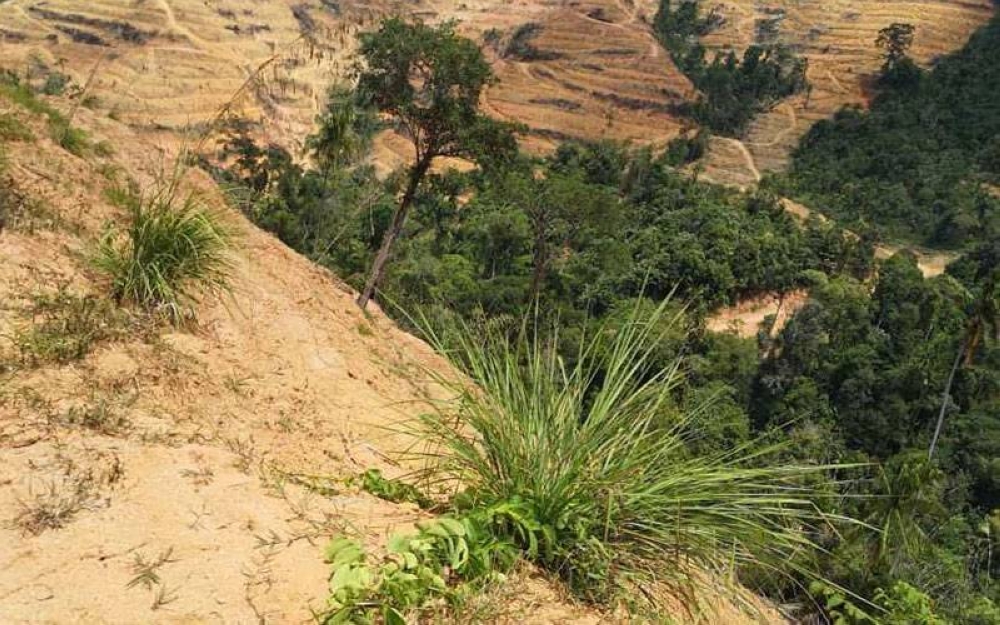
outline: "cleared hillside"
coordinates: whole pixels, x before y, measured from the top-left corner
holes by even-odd
[[[263,137],[297,149],[313,123],[329,85],[347,75],[356,34],[389,13],[404,13],[432,21],[459,19],[462,31],[489,47],[500,81],[488,93],[483,106],[496,116],[528,125],[527,147],[542,151],[567,138],[626,140],[661,146],[688,124],[670,113],[672,105],[695,97],[692,87],[655,41],[649,26],[658,4],[655,0],[525,0],[515,3],[485,0],[458,3],[441,1],[277,0],[273,2],[169,0],[134,2],[126,0],[11,0],[0,5],[0,33],[6,66],[28,71],[59,69],[82,85],[93,72],[91,89],[101,110],[145,131],[185,136],[200,129],[224,107],[261,123]],[[918,27],[914,55],[922,64],[962,45],[973,30],[989,18],[990,0],[906,2],[842,0],[832,4],[754,3],[739,0],[718,5],[727,21],[705,41],[715,49],[740,48],[762,39],[762,23],[774,22],[778,39],[795,47],[810,63],[811,92],[783,103],[754,123],[742,147],[716,142],[705,165],[709,178],[742,186],[754,183],[760,172],[783,167],[791,147],[815,120],[828,117],[843,104],[864,103],[870,77],[880,61],[872,44],[878,29],[894,21],[907,21]],[[530,59],[506,49],[513,35],[527,27],[533,31],[524,41],[539,54]],[[388,141],[382,149],[387,164],[409,157],[397,142]]]
[[[785,1],[757,2],[727,0],[723,2],[701,2],[704,10],[716,7],[725,19],[722,26],[703,40],[706,45],[715,50],[735,49],[741,50],[754,43],[785,43],[809,61],[807,78],[812,90],[789,99],[755,120],[743,141],[758,173],[784,169],[791,151],[814,122],[830,117],[844,105],[867,105],[872,91],[874,74],[880,69],[882,58],[874,43],[880,29],[894,22],[910,23],[916,28],[911,57],[925,67],[942,55],[960,48],[975,30],[985,24],[993,14],[994,4],[989,0],[957,1],[952,0],[898,1],[839,0],[834,2],[806,3]],[[741,155],[730,150],[713,150],[706,162],[706,173],[715,180],[743,184],[757,176]]]
[[[465,34],[478,39],[493,28],[508,36],[526,23],[541,25],[537,46],[558,58],[543,62],[522,62],[494,55],[501,82],[492,89],[484,105],[498,116],[521,121],[534,130],[535,145],[544,146],[561,137],[661,140],[675,135],[678,125],[665,110],[671,101],[691,95],[689,85],[664,56],[638,13],[611,1],[569,5],[559,1],[512,4],[489,0],[459,4],[424,0],[418,3],[296,0],[261,3],[238,0],[216,3],[176,0],[135,3],[124,0],[98,0],[94,2],[15,0],[0,5],[0,28],[7,67],[40,72],[47,68],[67,72],[80,85],[94,72],[90,92],[97,96],[101,109],[138,128],[149,131],[197,132],[223,108],[263,123],[265,138],[298,147],[323,103],[327,86],[347,76],[357,33],[371,27],[381,16],[402,12],[431,21],[458,19]]]
[[[138,319],[126,321],[99,305],[102,286],[84,260],[105,222],[122,216],[104,193],[131,178],[150,186],[172,159],[116,122],[83,111],[77,122],[118,147],[115,156],[77,158],[50,141],[40,120],[0,100],[0,113],[13,116],[33,131],[36,140],[5,143],[5,224],[0,236],[0,500],[0,622],[257,622],[301,622],[324,603],[329,570],[322,560],[322,546],[333,534],[346,533],[379,544],[389,531],[406,526],[421,515],[413,505],[392,505],[349,486],[344,480],[372,467],[393,475],[404,470],[389,455],[405,443],[392,434],[392,425],[414,415],[429,391],[423,368],[444,366],[429,349],[376,312],[368,319],[355,308],[352,293],[334,278],[229,212],[229,217],[240,232],[232,297],[199,308],[198,326],[181,329]],[[208,178],[192,170],[184,183],[221,207],[220,194]],[[519,590],[527,602],[553,600],[543,584],[541,595]],[[144,565],[161,561],[150,580],[135,582]],[[63,349],[77,340],[86,342],[81,359]],[[564,605],[566,618],[585,618]],[[310,484],[333,490],[322,496]],[[44,325],[49,318],[72,322]]]

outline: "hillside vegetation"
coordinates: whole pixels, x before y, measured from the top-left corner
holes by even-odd
[[[978,241],[995,240],[1000,234],[1000,201],[992,188],[1000,177],[1000,103],[995,96],[1000,88],[1000,69],[994,61],[1000,54],[1000,17],[976,33],[963,49],[941,59],[930,71],[898,70],[885,75],[881,92],[868,111],[845,109],[832,120],[820,122],[806,135],[795,153],[785,189],[797,198],[851,227],[877,227],[887,236],[936,247],[966,247]]]
[[[367,492],[383,492],[360,478],[371,469],[393,479],[407,471],[389,456],[409,443],[386,429],[416,412],[434,390],[427,369],[450,370],[424,343],[401,331],[376,311],[361,315],[347,286],[231,211],[214,183],[195,169],[176,179],[172,172],[173,154],[159,154],[127,126],[81,107],[72,126],[85,132],[90,146],[106,140],[115,153],[75,155],[49,136],[49,117],[68,118],[72,102],[39,94],[44,81],[13,87],[5,75],[0,98],[0,426],[0,620],[5,623],[54,622],[204,622],[219,618],[236,622],[299,622],[327,606],[329,567],[323,561],[323,544],[342,533],[378,548],[384,536],[427,516],[410,503],[391,503]],[[169,254],[135,258],[149,279],[156,268],[183,267],[182,237],[164,241],[120,231],[133,224],[139,198],[152,202],[171,180],[179,183],[173,208],[198,220],[209,209],[232,234],[225,249],[227,288],[216,292],[196,274],[172,272],[165,285],[186,284],[182,319],[173,319],[162,297],[122,296],[112,276],[90,263],[111,223],[117,225],[116,250],[141,241]],[[529,612],[543,621],[597,622],[595,615],[562,602],[551,585],[529,573],[513,572],[492,613],[517,621]],[[184,234],[184,229],[146,223],[149,232]]]
[[[11,0],[0,4],[0,25],[4,38],[6,65],[44,77],[46,68],[58,68],[78,86],[90,81],[91,104],[135,127],[146,140],[173,143],[201,133],[223,107],[258,123],[257,135],[297,153],[322,108],[327,86],[347,76],[358,33],[372,28],[383,15],[410,15],[435,23],[456,18],[460,31],[486,49],[500,81],[486,92],[484,110],[497,118],[529,126],[521,142],[533,152],[551,152],[563,139],[624,140],[659,146],[693,129],[682,110],[698,101],[699,92],[657,41],[653,28],[659,0],[589,0],[571,3],[552,0],[497,1],[285,0],[264,3],[236,0],[213,4],[194,0],[156,0],[134,5],[122,0],[51,0],[42,6],[32,0]],[[766,5],[735,0],[721,3],[699,3],[703,14],[717,8],[723,19],[702,40],[708,61],[733,49],[739,56],[752,45],[780,44],[808,62],[806,76],[812,89],[782,100],[750,122],[743,141],[715,140],[704,163],[708,175],[718,182],[743,186],[755,184],[761,172],[784,168],[789,152],[813,122],[833,115],[844,104],[866,102],[869,78],[879,65],[878,51],[870,46],[879,29],[895,21],[913,22],[921,33],[912,54],[921,65],[960,46],[991,15],[991,0],[898,2],[844,1],[831,8],[810,4],[776,2]],[[390,134],[379,140],[372,155],[384,174],[408,160],[405,142]],[[522,41],[535,55],[518,54],[511,42]]]
[[[919,66],[927,67],[940,57],[961,47],[975,31],[989,21],[995,11],[992,0],[957,2],[946,0],[895,1],[859,0],[818,3],[780,0],[764,3],[747,0],[725,0],[721,2],[700,2],[702,14],[716,10],[721,19],[716,28],[700,39],[710,60],[715,53],[739,52],[753,45],[783,45],[808,63],[806,74],[809,87],[801,93],[781,101],[769,111],[755,117],[741,138],[739,149],[728,141],[719,141],[704,163],[706,174],[719,182],[754,183],[758,173],[784,170],[801,137],[818,121],[831,117],[846,105],[866,106],[873,95],[873,82],[882,64],[881,52],[874,44],[880,30],[895,22],[913,24],[917,33],[911,56]]]

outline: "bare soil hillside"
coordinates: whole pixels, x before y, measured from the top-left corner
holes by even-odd
[[[357,32],[373,27],[384,14],[403,13],[431,21],[459,20],[463,33],[482,42],[489,31],[498,39],[491,52],[501,81],[489,93],[483,106],[498,116],[525,123],[531,130],[529,144],[542,149],[563,137],[608,138],[649,142],[671,138],[680,126],[666,111],[670,102],[691,96],[690,86],[659,49],[640,13],[626,0],[591,0],[577,4],[556,0],[473,0],[461,4],[443,0],[393,1],[278,0],[271,2],[236,0],[209,3],[198,0],[43,0],[13,0],[0,4],[0,40],[4,65],[26,71],[60,70],[71,75],[79,86],[94,76],[88,92],[97,96],[96,106],[136,128],[152,132],[167,130],[184,135],[197,133],[224,108],[262,123],[266,138],[293,148],[300,146],[322,104],[327,87],[348,75]],[[519,28],[534,24],[538,30],[529,45],[542,51],[547,60],[528,61],[501,49]],[[391,163],[400,146],[390,140],[386,156]]]
[[[0,114],[12,115],[33,130],[36,140],[5,143],[4,220],[0,244],[0,623],[308,622],[310,608],[322,608],[328,572],[321,546],[335,534],[357,535],[374,546],[421,516],[415,506],[390,504],[359,491],[347,481],[370,467],[392,476],[405,471],[392,456],[410,443],[392,432],[395,425],[418,414],[433,389],[425,382],[427,368],[445,367],[426,345],[398,329],[381,314],[361,315],[345,285],[232,213],[226,213],[240,233],[232,297],[199,307],[197,325],[181,329],[118,311],[102,298],[103,286],[84,260],[106,221],[123,218],[105,193],[130,177],[148,189],[173,156],[139,140],[125,125],[83,110],[76,122],[117,148],[113,156],[77,158],[50,141],[43,121],[0,99]],[[526,577],[507,607],[510,621],[539,602],[556,604],[539,613],[549,622],[595,619],[556,599],[549,585]],[[197,170],[187,173],[184,184],[224,211],[218,189]]]

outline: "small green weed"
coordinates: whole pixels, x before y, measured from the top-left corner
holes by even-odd
[[[53,96],[59,96],[64,94],[71,81],[68,75],[58,72],[53,72],[47,76],[41,90],[42,94]]]
[[[61,147],[75,156],[82,158],[95,149],[94,146],[87,132],[71,125],[65,121],[57,123],[50,123],[50,133],[53,140]]]
[[[37,96],[28,84],[23,82],[15,75],[8,72],[0,75],[0,96],[21,107],[35,114],[43,115],[47,118],[50,137],[60,146],[80,158],[94,148],[87,133],[81,129],[72,126],[69,119],[49,104]]]
[[[42,490],[30,488],[27,497],[19,499],[19,511],[9,524],[11,528],[19,529],[23,534],[35,536],[49,530],[55,530],[66,526],[82,511],[98,506],[104,498],[102,492],[115,486],[124,475],[124,467],[117,455],[97,454],[98,463],[83,465],[60,454],[55,458],[61,467],[61,474],[49,481]]]
[[[131,429],[132,423],[121,409],[120,402],[103,397],[99,397],[86,404],[71,407],[65,414],[58,417],[59,425],[86,429],[107,436],[114,436],[126,433]]]
[[[150,560],[140,552],[135,554],[132,566],[133,577],[125,587],[130,589],[140,587],[154,592],[151,610],[157,610],[166,605],[177,600],[177,594],[162,581],[159,572],[163,566],[179,561],[173,555],[173,548],[171,547],[154,558]]]
[[[0,114],[0,140],[7,141],[12,141],[29,142],[35,140],[35,136],[31,129],[15,116],[9,113]]]
[[[113,156],[116,152],[113,144],[105,140],[103,140],[93,144],[92,148],[95,155],[102,158],[107,158]]]
[[[134,317],[118,309],[108,300],[90,295],[79,295],[63,287],[52,293],[41,293],[34,296],[29,309],[31,320],[29,325],[14,332],[12,339],[21,366],[30,368],[52,363],[63,364],[80,359],[87,355],[96,344],[132,333],[139,327]]]
[[[428,509],[434,507],[434,502],[414,486],[397,479],[389,479],[384,477],[379,469],[369,469],[360,476],[361,488],[366,492],[387,501],[395,503],[407,502],[415,504],[424,509]]]
[[[178,561],[173,555],[173,549],[172,547],[159,554],[156,558],[150,559],[140,552],[137,552],[134,556],[134,560],[132,567],[133,578],[127,583],[126,588],[132,588],[141,586],[147,589],[151,589],[161,583],[158,571],[162,567],[167,564],[174,563]]]
[[[9,72],[0,73],[0,96],[17,105],[33,113],[46,116],[52,122],[64,120],[63,115],[47,103],[37,97],[29,85],[21,81],[19,77]]]
[[[520,558],[520,549],[512,543],[497,539],[489,525],[506,522],[506,513],[498,509],[487,509],[462,519],[446,517],[417,524],[417,535],[396,534],[389,538],[387,547],[388,555],[376,567],[366,564],[367,556],[360,544],[347,538],[336,538],[326,548],[326,558],[332,567],[328,611],[317,616],[324,625],[374,622],[377,616],[385,624],[403,625],[411,613],[424,611],[435,599],[450,604],[461,604],[467,596],[488,583],[503,578]],[[530,535],[531,529],[520,528]]]

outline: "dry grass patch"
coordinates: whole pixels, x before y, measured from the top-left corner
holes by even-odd
[[[18,513],[10,520],[9,527],[20,530],[25,536],[36,536],[46,531],[63,528],[72,521],[83,511],[93,509],[107,503],[107,492],[124,477],[124,468],[119,458],[112,454],[97,454],[92,458],[86,458],[82,464],[59,452],[54,461],[59,470],[57,475],[49,480],[40,488],[34,485],[29,486],[27,494],[18,500]]]

